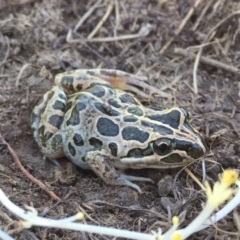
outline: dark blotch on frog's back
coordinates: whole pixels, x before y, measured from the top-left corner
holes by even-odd
[[[69,91],[73,91],[73,84],[74,78],[71,76],[63,76],[61,80],[61,84],[63,88]]]
[[[120,94],[119,99],[120,99],[122,103],[126,103],[131,104],[138,105],[138,104],[133,97],[129,94],[126,93],[121,95]]]
[[[169,128],[162,125],[156,124],[143,120],[141,122],[142,126],[152,128],[152,131],[160,133],[162,135],[173,135],[173,131]]]
[[[104,88],[100,85],[95,85],[95,86],[88,89],[87,88],[87,92],[88,92],[97,97],[102,98],[106,93]]]
[[[73,103],[70,101],[68,102],[67,102],[65,111],[67,112],[72,106]]]
[[[112,142],[111,141],[108,145],[109,149],[110,149],[111,153],[113,156],[117,156],[118,152],[118,147],[116,143]]]
[[[68,145],[68,149],[71,155],[74,156],[76,155],[76,150],[75,149],[69,141]]]
[[[97,122],[97,126],[96,124],[97,130],[101,135],[109,137],[114,137],[118,135],[119,133],[119,128],[118,124],[116,124],[111,120],[107,118],[101,117],[100,117]]]
[[[51,125],[57,127],[55,128],[59,128],[63,121],[63,116],[62,116],[55,114],[51,116],[50,116],[48,121]]]
[[[100,112],[109,116],[119,116],[120,114],[119,112],[111,108],[113,107],[109,106],[106,106],[108,105],[98,102],[97,102],[94,104],[95,106]]]
[[[82,110],[86,109],[86,105],[83,102],[77,101],[74,107],[72,108],[70,118],[66,121],[66,125],[68,126],[71,125],[75,126],[80,124],[80,116],[79,112],[84,111]]]
[[[84,143],[83,139],[81,135],[77,133],[75,133],[73,137],[74,144],[77,146],[83,146],[84,144]]]
[[[60,134],[55,134],[54,139],[59,142],[62,142],[62,135]]]
[[[139,128],[131,126],[129,126],[125,127],[122,131],[122,138],[125,140],[130,141],[128,140],[133,140],[137,141],[141,143],[143,143],[147,141],[149,137],[149,133],[141,130]]]
[[[67,99],[65,95],[61,93],[57,96],[59,96],[59,98],[63,99],[61,100],[66,100]]]
[[[97,86],[102,86],[106,87],[110,89],[114,89],[115,87],[113,85],[106,83],[108,82],[104,83],[94,82],[90,84],[89,87],[89,88]]]
[[[82,81],[86,81],[90,80],[90,77],[88,75],[84,74],[79,74],[76,78],[76,80]]]
[[[121,105],[119,104],[117,100],[113,99],[109,99],[108,102],[111,106],[118,108],[121,108]]]
[[[138,116],[143,116],[143,112],[140,108],[136,107],[129,107],[127,111],[132,114]]]
[[[56,100],[52,107],[54,108],[52,109],[59,110],[60,110],[64,112],[65,110],[66,105],[61,101],[57,100]]]
[[[128,116],[124,116],[123,119],[124,122],[134,122],[138,121],[138,118],[132,115],[126,115]]]
[[[77,102],[76,105],[76,110],[80,112],[81,111],[85,109],[86,109],[86,104],[85,104],[81,102]]]
[[[159,114],[147,115],[146,117],[152,120],[166,124],[173,128],[178,129],[179,125],[180,117],[181,117],[181,113],[177,110],[172,110],[171,112],[164,114]]]
[[[95,148],[99,148],[102,147],[103,144],[101,140],[97,138],[93,137],[92,136],[89,140],[89,144]]]
[[[71,125],[75,126],[80,124],[80,120],[79,111],[77,109],[77,105],[75,105],[71,112],[70,118],[66,121],[66,125],[68,126]]]

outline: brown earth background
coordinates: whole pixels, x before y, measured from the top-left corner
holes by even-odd
[[[211,184],[216,181],[223,168],[238,168],[240,149],[240,65],[240,1],[212,0],[148,0],[117,0],[111,1],[95,0],[45,0],[41,1],[33,0],[6,1],[0,0],[0,133],[11,146],[27,170],[52,190],[62,201],[56,202],[38,186],[29,181],[21,172],[6,148],[0,146],[0,178],[1,188],[15,204],[20,206],[29,205],[37,209],[41,216],[57,219],[74,215],[79,211],[84,211],[86,223],[144,232],[157,231],[157,228],[168,229],[171,217],[175,215],[182,216],[181,227],[185,226],[199,214],[206,199],[204,191],[181,169],[171,170],[132,170],[126,171],[132,175],[150,177],[158,184],[138,183],[143,191],[142,195],[127,187],[117,187],[107,185],[92,173],[78,168],[66,159],[60,161],[61,169],[44,159],[33,139],[30,126],[30,114],[37,101],[53,84],[55,74],[69,70],[81,68],[105,68],[122,70],[130,73],[147,75],[149,83],[171,95],[171,100],[157,97],[150,103],[143,104],[162,107],[181,106],[189,111],[192,123],[205,137],[208,148],[205,158],[207,178]],[[33,227],[29,229],[22,229],[17,224],[18,218],[1,206],[0,211],[0,228],[17,239],[113,239],[113,237],[49,228]],[[194,235],[189,239],[239,239],[240,227],[232,212],[214,226]],[[198,179],[202,181],[202,172],[201,161],[196,161],[188,167]],[[193,73],[195,63],[197,92],[194,88]],[[239,215],[239,206],[235,211]]]

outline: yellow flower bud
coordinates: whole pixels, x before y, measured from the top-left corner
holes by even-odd
[[[82,220],[84,218],[84,214],[81,212],[80,212],[76,214],[76,219],[78,220]]]
[[[182,240],[182,236],[181,233],[177,232],[174,232],[171,237],[171,240]]]
[[[179,218],[176,216],[175,215],[172,219],[173,226],[174,225],[178,225],[179,223]]]
[[[231,169],[227,169],[229,170],[225,170],[222,175],[221,180],[222,183],[228,186],[229,186],[237,181],[238,177],[238,173],[235,170]]]

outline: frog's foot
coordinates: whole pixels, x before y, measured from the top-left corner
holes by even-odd
[[[44,160],[48,160],[55,166],[59,169],[61,169],[62,168],[59,162],[58,161],[58,160],[51,158],[44,157]]]
[[[140,76],[127,73],[119,70],[103,69],[94,69],[90,70],[82,70],[87,72],[86,73],[90,75],[95,76],[108,82],[120,89],[125,90],[131,91],[144,98],[149,99],[153,98],[153,95],[156,95],[160,97],[167,98],[171,98],[171,95],[164,92],[146,83],[149,79],[145,76]],[[139,88],[141,88],[148,91],[148,93],[144,93],[146,92],[140,90]]]
[[[137,185],[128,180],[125,175],[119,174],[116,170],[110,163],[116,160],[111,156],[109,156],[109,155],[106,151],[102,150],[92,150],[94,151],[89,151],[85,156],[85,160],[88,165],[93,172],[106,183],[112,185],[123,185],[131,187],[135,189],[140,193],[142,193],[141,188]]]

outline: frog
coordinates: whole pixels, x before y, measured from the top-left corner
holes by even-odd
[[[170,108],[166,108],[143,105],[135,95],[142,99],[151,100],[158,95],[165,95],[159,89],[149,85],[147,77],[128,73],[120,70],[104,69],[79,69],[56,74],[54,86],[44,94],[32,111],[31,124],[34,138],[44,156],[50,159],[55,159],[66,157],[79,167],[86,170],[91,170],[107,184],[129,186],[141,193],[141,189],[134,181],[144,181],[153,182],[151,178],[123,174],[125,169],[165,169],[181,167],[204,156],[206,148],[202,134],[190,124],[189,112],[180,107],[174,106]]]

